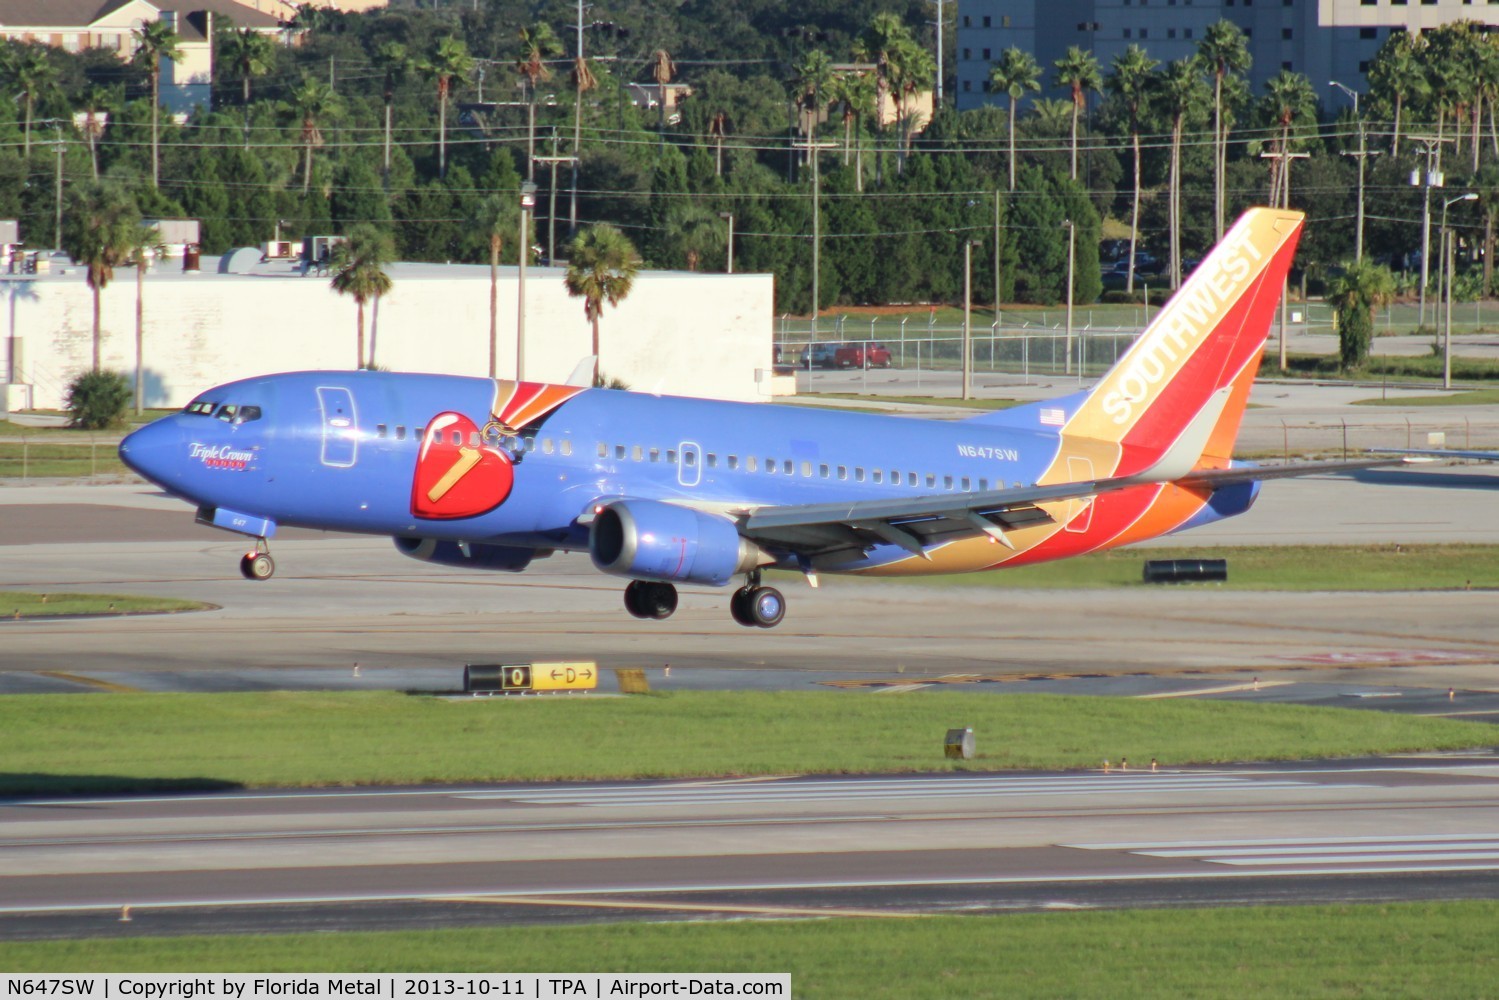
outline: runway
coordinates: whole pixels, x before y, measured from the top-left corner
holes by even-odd
[[[816,778],[240,794],[0,803],[0,938],[132,934],[623,919],[752,918],[848,915],[879,917],[1066,907],[1215,904],[1292,899],[1302,902],[1408,898],[1485,898],[1499,895],[1499,757],[1436,756],[1320,765],[1093,773]]]

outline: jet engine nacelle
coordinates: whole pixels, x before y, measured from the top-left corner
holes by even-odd
[[[425,538],[396,536],[394,540],[397,550],[414,559],[452,567],[518,572],[524,570],[538,553],[528,548]]]
[[[732,519],[663,502],[646,500],[625,500],[610,504],[597,513],[591,527],[589,545],[593,562],[600,571],[641,580],[699,583],[722,586],[738,573],[745,573],[772,561],[759,547],[741,536]]]

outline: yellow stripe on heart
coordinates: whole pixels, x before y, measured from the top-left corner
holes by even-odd
[[[478,449],[465,446],[459,448],[458,458],[446,473],[432,486],[427,495],[429,502],[437,503],[479,463],[482,455]]]

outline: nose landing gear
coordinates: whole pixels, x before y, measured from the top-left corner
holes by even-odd
[[[268,546],[264,538],[259,538],[253,551],[247,553],[240,559],[240,571],[247,580],[262,581],[269,579],[274,574],[275,568],[274,562],[268,551]]]
[[[637,618],[661,620],[670,617],[678,607],[678,595],[674,586],[666,583],[635,580],[626,587],[624,594],[625,607],[630,614]]]
[[[731,596],[730,607],[731,615],[737,623],[747,627],[772,628],[784,619],[786,604],[783,594],[774,588],[760,585],[760,573],[752,573],[747,578],[746,585]]]

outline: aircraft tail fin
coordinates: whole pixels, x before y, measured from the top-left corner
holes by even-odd
[[[1055,462],[1041,482],[1070,481],[1085,467],[1095,476],[1147,476],[1153,479],[1177,478],[1204,462],[1213,467],[1227,461],[1304,221],[1304,213],[1255,207],[1244,214],[1160,311],[1134,344],[1070,414],[1061,430],[1062,446]]]

